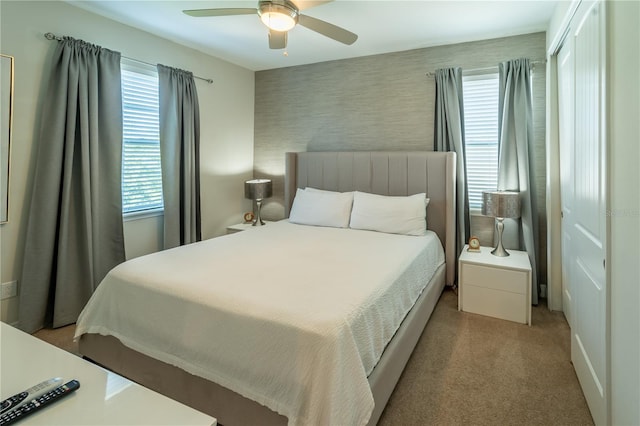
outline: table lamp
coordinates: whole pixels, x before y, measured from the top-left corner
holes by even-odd
[[[254,179],[252,180],[245,181],[244,187],[245,193],[245,198],[254,200],[256,204],[256,214],[252,223],[252,226],[260,226],[265,224],[261,217],[261,207],[263,199],[268,198],[272,196],[272,181],[269,179]]]
[[[504,227],[503,218],[516,218],[520,217],[520,200],[518,192],[502,191],[494,191],[492,192],[483,192],[482,214],[496,219],[497,238],[498,240],[497,245],[491,253],[496,256],[501,257],[505,257],[511,255],[503,248],[502,235]]]

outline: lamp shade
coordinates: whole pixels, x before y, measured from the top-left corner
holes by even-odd
[[[245,198],[253,200],[262,200],[268,198],[272,196],[272,181],[269,179],[255,179],[246,181],[244,185],[245,193]]]
[[[491,192],[483,192],[482,214],[488,216],[499,218],[516,218],[520,217],[520,200],[518,192],[502,191],[495,191]]]

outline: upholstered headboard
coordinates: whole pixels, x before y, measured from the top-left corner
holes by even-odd
[[[427,227],[438,235],[444,248],[447,266],[446,284],[453,285],[456,264],[455,241],[455,177],[456,173],[455,153],[450,152],[408,151],[363,151],[361,152],[312,152],[286,153],[285,176],[285,217],[288,217],[297,188],[311,187],[342,192],[354,190],[378,194],[404,196],[425,192],[430,200],[427,210]]]

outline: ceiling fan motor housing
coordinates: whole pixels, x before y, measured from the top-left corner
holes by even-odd
[[[277,31],[287,31],[294,27],[298,22],[299,12],[295,4],[288,0],[260,0],[258,7],[258,14],[265,25],[271,29]]]

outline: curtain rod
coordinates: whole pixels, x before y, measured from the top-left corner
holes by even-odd
[[[487,71],[498,68],[497,64],[496,66],[492,67],[479,68],[473,69],[463,70],[463,74],[465,72],[470,73],[482,71]],[[534,67],[538,64],[545,64],[547,60],[535,60],[537,61],[532,61],[531,60],[530,65]],[[433,77],[435,76],[435,72],[427,72],[426,75],[428,77]]]
[[[44,33],[44,37],[49,40],[54,40],[61,41],[65,39],[50,32]],[[143,61],[123,55],[120,55],[124,58],[140,63],[152,66],[157,66],[157,64],[154,64]],[[204,81],[212,85],[213,81],[214,80],[210,79],[201,77],[194,75],[193,77]]]

